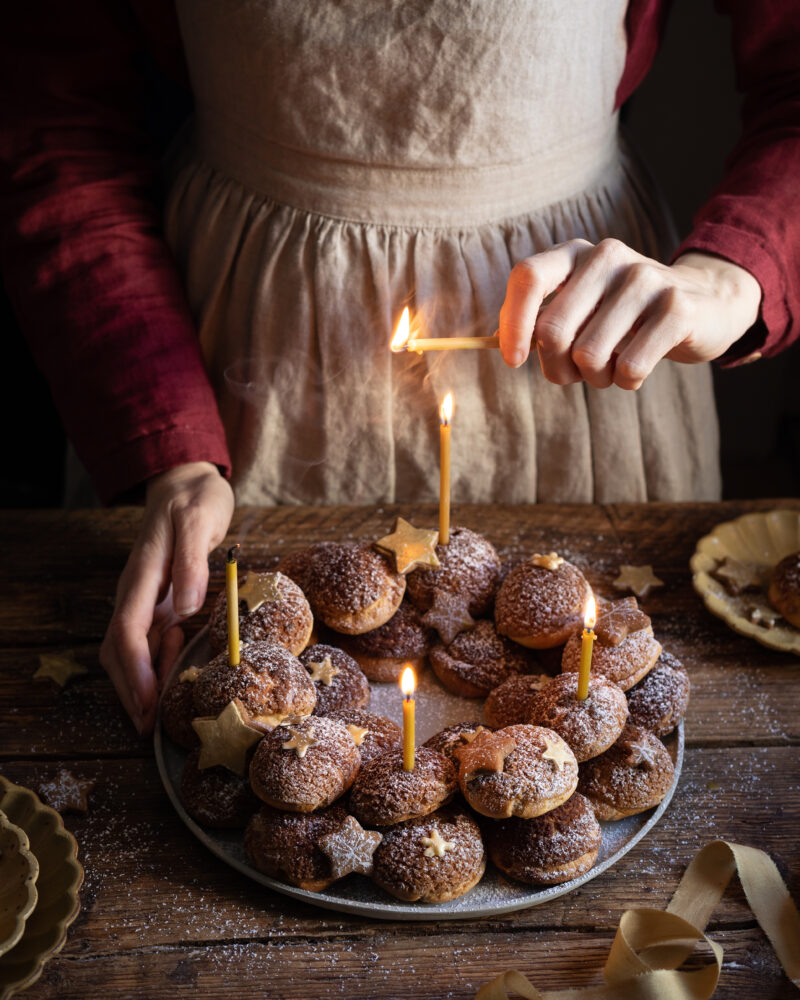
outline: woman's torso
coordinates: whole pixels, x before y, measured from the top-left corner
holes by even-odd
[[[184,274],[204,353],[229,437],[239,502],[369,502],[434,499],[436,491],[438,401],[447,390],[455,391],[453,499],[523,501],[711,498],[717,495],[716,430],[708,369],[662,362],[638,393],[549,384],[534,364],[511,372],[494,351],[392,356],[388,339],[402,305],[409,304],[427,336],[492,333],[512,263],[564,239],[615,236],[653,257],[667,253],[671,236],[668,223],[638,167],[619,145],[613,98],[625,59],[624,0],[588,0],[568,5],[555,2],[323,2],[314,5],[258,0],[220,5],[208,0],[184,0],[178,7],[197,106],[193,157],[174,183],[168,209],[168,234]]]

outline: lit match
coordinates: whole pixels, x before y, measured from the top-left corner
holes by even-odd
[[[405,307],[390,343],[391,352],[398,353],[405,351],[412,351],[420,354],[426,351],[445,351],[469,349],[490,349],[499,348],[499,338],[497,333],[490,337],[419,338],[411,336],[409,310]]]

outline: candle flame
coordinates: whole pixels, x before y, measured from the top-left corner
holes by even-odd
[[[404,670],[401,676],[400,685],[402,692],[405,697],[409,697],[414,693],[416,686],[416,680],[414,672],[412,668],[408,665]]]
[[[394,334],[391,340],[390,347],[391,351],[396,353],[407,349],[410,336],[410,325],[409,310],[406,306],[402,313]]]
[[[596,603],[593,595],[588,598],[585,608],[584,619],[584,625],[586,629],[593,629],[596,623],[597,616]]]
[[[452,393],[448,393],[443,400],[440,407],[440,419],[442,424],[448,425],[452,419],[454,404]]]

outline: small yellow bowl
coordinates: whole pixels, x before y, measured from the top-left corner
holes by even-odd
[[[764,568],[765,575],[786,556],[800,549],[800,509],[749,513],[734,520],[717,524],[709,534],[700,539],[690,562],[694,587],[710,612],[724,621],[736,632],[754,639],[767,647],[800,655],[800,631],[781,619],[771,628],[749,619],[747,610],[754,606],[769,609],[766,593],[732,595],[711,573],[727,558]]]
[[[31,851],[38,861],[39,875],[36,884],[38,896],[37,904],[25,923],[24,932],[17,944],[0,957],[0,1000],[6,1000],[38,979],[46,962],[63,947],[69,927],[81,909],[78,893],[84,877],[83,868],[77,859],[78,845],[71,833],[65,829],[60,814],[42,803],[32,790],[11,783],[0,775],[0,809],[13,824],[21,828],[27,835]]]
[[[11,823],[6,814],[0,811],[0,957],[10,950],[22,937],[27,919],[34,910],[37,900],[36,880],[39,872],[38,862],[30,850],[27,834],[19,827]]]

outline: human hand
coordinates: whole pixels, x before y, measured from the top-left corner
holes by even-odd
[[[152,730],[158,698],[157,664],[159,678],[163,681],[183,645],[183,633],[178,623],[201,608],[208,586],[208,553],[223,541],[234,510],[233,490],[213,464],[202,462],[184,464],[157,476],[148,482],[144,517],[140,530],[117,587],[115,608],[100,650],[100,661],[110,677],[125,708],[142,736]]]
[[[500,315],[499,336],[503,359],[514,368],[525,362],[534,341],[545,378],[561,386],[583,380],[600,389],[615,384],[625,389],[638,389],[662,357],[689,364],[719,358],[757,319],[761,296],[760,284],[748,271],[719,257],[704,253],[688,252],[668,266],[641,255],[618,240],[606,239],[596,245],[577,238],[516,263],[511,273]]]

